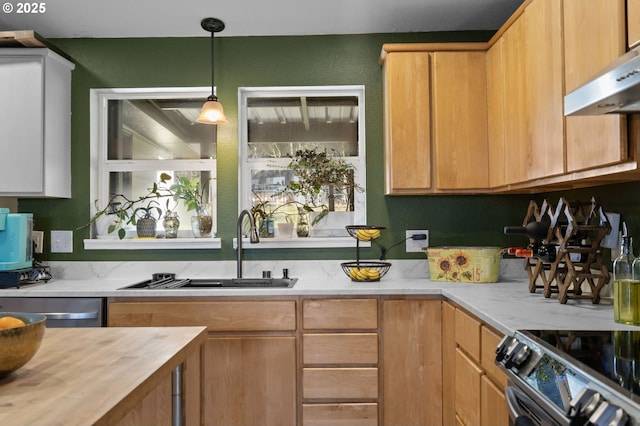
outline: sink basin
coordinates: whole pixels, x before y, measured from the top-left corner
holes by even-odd
[[[288,288],[293,287],[298,278],[226,278],[224,279],[193,279],[180,288],[255,288]]]
[[[193,279],[176,279],[174,274],[154,274],[153,279],[144,281],[122,288],[123,290],[130,289],[205,289],[228,288],[291,288],[297,282],[297,278],[215,278]]]

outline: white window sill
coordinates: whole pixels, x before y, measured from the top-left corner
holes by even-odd
[[[221,238],[183,238],[167,239],[163,238],[153,239],[138,239],[134,238],[128,239],[121,239],[115,238],[111,239],[84,239],[84,250],[142,250],[165,249],[221,249]]]
[[[130,238],[124,239],[110,238],[108,239],[84,239],[84,250],[151,250],[174,249],[221,249],[221,238],[210,238],[142,239]],[[262,238],[258,244],[251,244],[248,238],[243,238],[243,249],[305,248],[356,248],[356,240],[351,237],[310,237],[308,238]],[[370,247],[372,243],[360,241],[360,247]],[[237,249],[237,239],[233,238],[233,247]]]

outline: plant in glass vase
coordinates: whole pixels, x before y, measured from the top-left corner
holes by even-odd
[[[212,217],[208,207],[205,201],[204,192],[204,187],[200,182],[199,178],[191,179],[185,176],[177,177],[174,184],[170,186],[169,190],[172,194],[174,201],[182,200],[188,211],[195,211],[194,215],[191,219],[192,230],[195,237],[200,238],[210,237],[213,223]]]

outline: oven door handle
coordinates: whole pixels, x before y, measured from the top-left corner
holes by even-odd
[[[505,389],[505,396],[510,413],[510,417],[514,419],[515,426],[534,426],[537,424],[525,413],[524,413],[520,406],[519,401],[525,402],[528,406],[532,407],[537,405],[528,396],[519,390],[511,386],[507,386]]]
[[[44,312],[39,314],[46,316],[48,320],[49,319],[54,320],[81,320],[98,319],[98,312],[94,311],[92,312]]]

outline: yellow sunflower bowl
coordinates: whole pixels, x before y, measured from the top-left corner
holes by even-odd
[[[33,357],[38,350],[42,341],[45,332],[46,318],[44,315],[34,313],[12,312],[0,312],[0,343],[0,378],[4,377],[23,366]]]
[[[426,252],[429,264],[430,279],[433,281],[441,281],[471,283],[493,283],[498,281],[499,277],[501,261],[504,250],[498,247],[426,247],[422,249]]]

